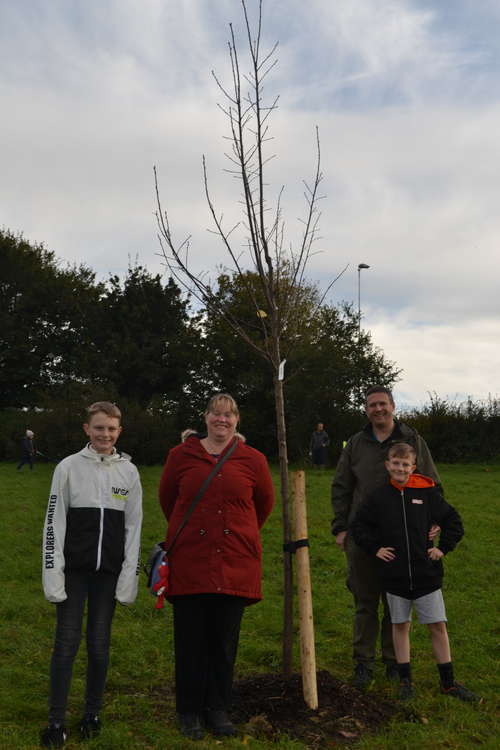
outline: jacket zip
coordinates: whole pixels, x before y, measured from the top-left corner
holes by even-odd
[[[97,550],[97,554],[96,571],[99,571],[101,565],[102,557],[103,530],[104,522],[104,515],[103,492],[103,482],[101,481],[99,482],[100,496],[100,521],[99,536]],[[101,457],[101,467],[105,458]]]
[[[411,565],[410,547],[408,531],[404,498],[404,490],[400,490],[401,498],[402,502],[403,520],[404,527],[407,547],[408,567],[409,581],[409,586],[410,592],[413,588],[412,575]]]

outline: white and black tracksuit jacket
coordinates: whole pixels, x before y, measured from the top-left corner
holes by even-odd
[[[77,453],[69,456],[59,463],[54,472],[44,528],[42,556],[42,578],[45,597],[51,602],[60,603],[66,599],[65,582],[65,571],[101,571],[118,574],[115,598],[122,604],[132,604],[137,595],[142,517],[142,491],[138,472],[127,454],[115,452],[110,455],[99,454],[89,446]]]

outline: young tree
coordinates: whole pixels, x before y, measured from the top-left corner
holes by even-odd
[[[305,272],[318,231],[321,174],[319,137],[316,131],[316,164],[311,183],[305,183],[305,217],[298,246],[293,250],[286,241],[280,191],[272,210],[265,176],[267,164],[272,155],[268,151],[270,117],[278,104],[278,97],[268,103],[263,97],[263,83],[275,65],[277,44],[267,53],[262,52],[262,0],[259,0],[255,29],[250,21],[246,1],[241,0],[250,70],[245,73],[232,23],[228,45],[232,81],[227,87],[213,74],[223,98],[222,109],[229,123],[230,173],[240,180],[243,218],[241,223],[228,228],[216,207],[210,192],[205,156],[203,162],[205,193],[214,228],[253,309],[253,320],[251,324],[239,318],[223,296],[213,291],[208,281],[196,274],[189,257],[189,238],[176,243],[167,213],[162,206],[156,168],[155,177],[159,238],[163,254],[170,271],[206,308],[210,315],[222,316],[232,331],[267,363],[273,379],[280,473],[284,549],[284,608],[283,669],[285,676],[290,676],[292,667],[292,567],[290,546],[291,534],[289,510],[288,463],[284,392],[284,364],[307,322],[303,317],[302,300]],[[245,229],[248,262],[258,281],[256,286],[249,282],[235,234],[238,227]]]

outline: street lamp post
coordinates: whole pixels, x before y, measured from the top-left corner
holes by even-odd
[[[369,269],[371,267],[367,264],[363,263],[359,263],[358,266],[358,376],[359,388],[360,400],[362,399],[361,376],[361,359],[362,361],[361,352],[361,271],[365,269]]]
[[[360,263],[358,266],[358,345],[360,341],[361,323],[361,280],[360,282],[361,276],[361,270],[370,268],[370,266],[364,263]]]

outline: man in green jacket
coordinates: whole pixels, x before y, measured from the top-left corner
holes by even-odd
[[[353,596],[355,609],[353,628],[354,685],[360,689],[367,689],[372,681],[377,637],[379,630],[379,605],[381,599],[383,604],[383,617],[380,625],[382,657],[388,678],[398,679],[392,639],[390,616],[378,573],[373,561],[361,548],[356,545],[348,531],[349,525],[360,505],[372,491],[387,481],[385,464],[387,449],[391,444],[402,441],[415,447],[417,459],[417,472],[430,476],[439,486],[440,480],[436,468],[426,443],[415,430],[394,418],[395,405],[391,391],[384,386],[372,386],[366,393],[365,409],[369,422],[362,430],[350,437],[340,457],[332,484],[332,501],[334,516],[331,529],[337,545],[345,551],[347,560],[347,585]]]

